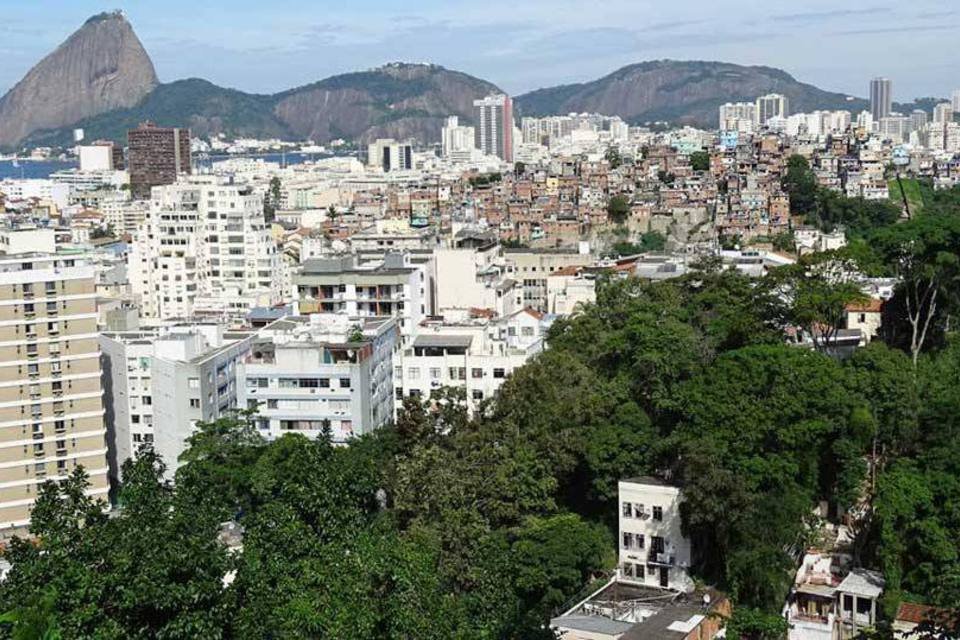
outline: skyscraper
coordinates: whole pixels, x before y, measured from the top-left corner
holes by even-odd
[[[144,122],[136,129],[128,131],[128,167],[131,190],[135,199],[149,199],[152,187],[173,184],[179,174],[190,174],[191,168],[190,129],[168,128],[158,127],[150,122]]]
[[[870,90],[871,112],[874,121],[878,121],[882,118],[888,117],[892,111],[892,85],[891,80],[884,78],[874,78],[870,84]]]
[[[786,96],[779,94],[768,94],[757,98],[755,105],[755,116],[757,125],[761,127],[767,124],[770,119],[775,117],[784,118],[790,115],[789,110],[789,101]]]
[[[512,143],[513,125],[512,100],[508,95],[492,95],[482,99],[474,101],[474,112],[476,147],[486,154],[496,156],[507,162],[511,162],[513,158],[513,147]]]
[[[953,107],[954,112],[960,112],[960,89],[958,89],[953,91],[951,100]]]
[[[5,436],[0,444],[0,528],[4,533],[27,526],[41,483],[66,477],[82,465],[90,478],[89,496],[105,499],[108,491],[107,459],[98,339],[94,266],[81,257],[34,253],[5,256],[0,261],[0,342],[0,422]]]

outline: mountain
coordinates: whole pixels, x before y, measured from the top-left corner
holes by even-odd
[[[25,77],[0,100],[0,148],[17,144],[34,131],[68,126],[85,118],[113,110],[134,106],[155,89],[158,81],[153,64],[133,30],[121,12],[99,14],[91,18],[55,50],[30,70]]]
[[[223,88],[197,78],[159,85],[151,60],[121,11],[94,16],[50,55],[43,59],[0,102],[0,149],[22,144],[69,146],[73,127],[84,128],[88,139],[103,138],[126,142],[126,131],[147,119],[166,126],[190,127],[194,134],[323,141],[339,138],[364,141],[384,137],[436,142],[445,116],[457,115],[467,124],[472,123],[472,100],[501,90],[487,81],[433,64],[392,63],[373,70],[339,75],[274,95],[259,95]],[[761,66],[745,66],[719,62],[661,60],[629,65],[595,81],[541,89],[514,98],[515,112],[522,117],[590,111],[620,116],[632,124],[660,120],[716,127],[718,106],[729,101],[753,101],[757,96],[772,92],[786,94],[792,111],[841,108],[856,111],[866,108],[867,102],[800,82],[782,70]],[[899,107],[901,111],[929,107],[924,101]]]
[[[846,95],[824,91],[812,85],[801,83],[784,71],[764,66],[744,66],[720,62],[659,60],[630,65],[592,82],[540,89],[515,98],[516,111],[521,115],[530,116],[565,114],[572,112],[596,112],[609,115],[618,115],[631,123],[664,120],[716,127],[718,107],[725,102],[752,101],[758,96],[776,91],[789,97],[791,110],[796,112],[820,109],[840,109],[859,110],[867,106],[864,100],[850,99]]]
[[[298,138],[325,141],[337,138],[370,140],[379,137],[416,138],[422,141],[439,141],[443,118],[453,114],[472,122],[472,101],[494,92],[501,92],[495,85],[463,73],[449,70],[437,65],[392,63],[371,71],[339,75],[276,96],[275,114]]]
[[[296,137],[273,113],[274,100],[272,96],[256,95],[219,87],[202,79],[188,79],[160,85],[133,107],[111,111],[76,122],[69,127],[35,132],[27,139],[32,145],[67,146],[71,144],[73,127],[83,128],[88,139],[100,139],[115,140],[125,144],[127,131],[148,119],[161,126],[189,127],[194,135],[205,136],[226,133],[233,137],[290,138]]]
[[[36,131],[28,137],[29,144],[62,146],[70,144],[73,127],[83,128],[88,138],[109,139],[125,142],[126,131],[146,119],[165,126],[190,127],[193,134],[204,136],[221,133],[231,136],[326,141],[338,138],[368,140],[380,137],[413,138],[426,142],[438,140],[444,118],[452,114],[472,122],[472,100],[500,90],[492,84],[466,74],[449,70],[437,65],[393,63],[373,70],[334,76],[318,82],[274,95],[257,95],[220,87],[200,79],[184,80],[158,86],[135,106],[103,113],[71,123],[65,127]]]

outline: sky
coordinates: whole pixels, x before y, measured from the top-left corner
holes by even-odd
[[[95,12],[123,9],[151,57],[162,82],[197,76],[220,85],[258,93],[277,92],[340,73],[368,69],[391,61],[432,62],[489,80],[514,95],[545,86],[592,80],[627,64],[654,59],[716,60],[781,68],[798,79],[831,90],[866,97],[870,77],[882,75],[893,79],[894,100],[907,101],[919,96],[948,96],[960,83],[956,54],[956,36],[960,31],[960,6],[953,0],[916,0],[891,4],[866,0],[808,0],[789,2],[778,0],[610,0],[588,2],[567,0],[405,0],[291,1],[287,0],[113,0],[111,5],[85,0],[0,0],[0,93],[10,88],[32,67]]]

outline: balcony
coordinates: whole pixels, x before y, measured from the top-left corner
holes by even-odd
[[[651,550],[648,555],[647,564],[655,566],[670,567],[676,566],[676,556],[673,552],[657,551]]]

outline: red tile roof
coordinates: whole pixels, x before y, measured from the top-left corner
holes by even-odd
[[[952,618],[957,614],[948,609],[940,608],[922,604],[910,603],[903,602],[899,605],[895,619],[900,621],[918,624],[927,621],[934,621]]]
[[[882,309],[883,301],[879,299],[871,299],[865,302],[847,304],[846,310],[852,312],[880,312]]]

